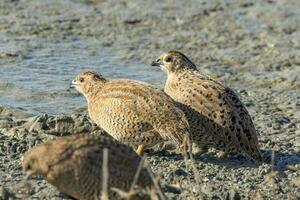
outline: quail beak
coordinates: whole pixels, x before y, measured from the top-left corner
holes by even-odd
[[[160,60],[160,59],[157,60],[152,62],[151,65],[152,66],[160,67],[162,64]]]
[[[76,81],[77,80],[73,80],[70,85],[70,89],[73,88],[75,88],[77,84]]]

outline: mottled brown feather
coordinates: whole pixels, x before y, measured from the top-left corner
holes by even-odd
[[[88,102],[88,108],[89,114],[92,120],[106,131],[113,137],[119,141],[133,146],[137,146],[142,144],[148,147],[152,146],[164,140],[171,140],[179,144],[185,140],[183,138],[189,134],[189,127],[188,122],[184,114],[180,109],[176,107],[175,102],[166,94],[163,91],[143,82],[132,80],[109,80],[103,79],[95,80],[91,78],[98,74],[91,72],[85,72],[78,75],[74,81],[77,89],[84,94]],[[80,83],[81,78],[85,81]]]
[[[184,111],[189,121],[193,141],[203,147],[211,146],[216,148],[225,150],[229,152],[234,151],[245,153],[255,159],[261,160],[261,156],[258,144],[257,134],[251,118],[248,112],[236,94],[230,89],[224,86],[219,82],[206,75],[202,74],[188,58],[179,52],[173,51],[166,52],[159,57],[155,65],[159,65],[167,72],[168,76],[165,86],[165,92],[179,103],[179,107]]]
[[[41,144],[28,151],[24,156],[22,163],[24,171],[32,173],[34,175],[40,175],[59,190],[77,199],[89,200],[100,199],[102,186],[102,172],[103,150],[107,148],[109,153],[108,160],[108,167],[109,175],[108,186],[117,188],[125,191],[129,190],[141,159],[130,147],[119,143],[109,136],[99,136],[87,134],[76,135],[64,137]],[[146,170],[142,169],[137,185],[143,188],[151,185],[151,179]],[[115,192],[110,191],[110,197],[114,199],[118,198]],[[137,197],[135,199],[144,199]]]

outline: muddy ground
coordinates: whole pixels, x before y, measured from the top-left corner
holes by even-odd
[[[150,62],[163,51],[173,49],[182,51],[196,63],[200,70],[216,78],[236,90],[247,107],[252,116],[257,129],[260,134],[259,138],[264,158],[270,158],[275,153],[274,166],[269,163],[257,164],[241,156],[233,156],[227,159],[219,158],[214,151],[195,157],[195,165],[198,173],[196,177],[190,163],[187,169],[183,160],[178,154],[167,151],[156,149],[149,151],[147,160],[153,171],[160,179],[164,192],[168,199],[300,199],[300,193],[300,38],[300,0],[266,1],[244,1],[240,0],[210,1],[161,1],[157,0],[147,1],[63,0],[59,1],[17,0],[3,0],[0,4],[0,33],[10,37],[1,37],[3,47],[11,45],[19,46],[17,50],[1,49],[0,64],[4,67],[30,58],[32,51],[38,51],[45,48],[43,41],[50,43],[61,43],[79,40],[92,42],[104,50],[108,51],[125,65],[134,60],[149,67],[149,72],[155,70],[150,67]],[[85,113],[76,111],[72,114],[64,115],[38,114],[22,108],[0,106],[0,199],[58,199],[65,198],[54,188],[38,177],[30,182],[31,186],[25,192],[18,186],[23,177],[20,165],[20,158],[27,149],[39,143],[58,136],[95,131],[96,128],[89,123]],[[156,85],[163,87],[164,80],[160,80]],[[95,50],[92,55],[102,55]],[[5,71],[1,71],[1,77],[6,76]]]

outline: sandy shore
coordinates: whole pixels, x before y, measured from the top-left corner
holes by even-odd
[[[147,160],[153,171],[160,179],[164,192],[169,199],[300,199],[300,40],[300,4],[299,0],[265,1],[260,2],[236,0],[216,1],[168,1],[162,2],[158,0],[148,1],[91,1],[76,0],[72,1],[4,0],[0,5],[0,39],[3,46],[9,47],[18,45],[16,49],[3,48],[0,53],[0,62],[2,66],[17,65],[19,61],[29,59],[34,51],[39,51],[45,48],[56,51],[48,44],[70,42],[77,40],[93,42],[98,47],[111,53],[126,65],[130,61],[134,60],[149,66],[149,71],[156,70],[150,67],[150,62],[163,51],[169,49],[176,49],[182,51],[196,63],[200,70],[216,78],[236,90],[247,107],[260,134],[259,138],[264,158],[271,158],[272,151],[275,152],[274,172],[270,173],[272,166],[268,163],[258,165],[241,156],[233,156],[227,159],[219,158],[214,151],[195,157],[195,164],[200,180],[196,180],[191,161],[187,167],[180,155],[164,150],[155,149],[148,152]],[[23,176],[20,164],[20,158],[27,149],[37,144],[59,136],[87,132],[99,134],[103,132],[89,123],[85,112],[57,116],[49,114],[34,114],[30,110],[0,106],[0,199],[23,199],[25,194],[30,199],[66,199],[54,188],[39,178],[32,180],[27,190],[19,186]],[[155,84],[162,87],[164,79]],[[90,50],[95,55],[101,55],[97,52]],[[1,72],[1,76],[5,76],[5,71]],[[10,36],[8,39],[2,35]]]

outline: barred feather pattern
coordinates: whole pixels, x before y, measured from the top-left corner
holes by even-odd
[[[91,119],[117,140],[121,142],[135,147],[142,144],[146,147],[150,147],[162,141],[170,140],[178,144],[182,144],[185,137],[189,137],[189,128],[188,121],[183,111],[176,107],[174,100],[161,90],[143,82],[132,80],[115,80],[95,81],[91,77],[91,75],[79,74],[77,79],[84,78],[86,83],[82,87],[81,91],[85,94],[88,102],[88,109]]]

